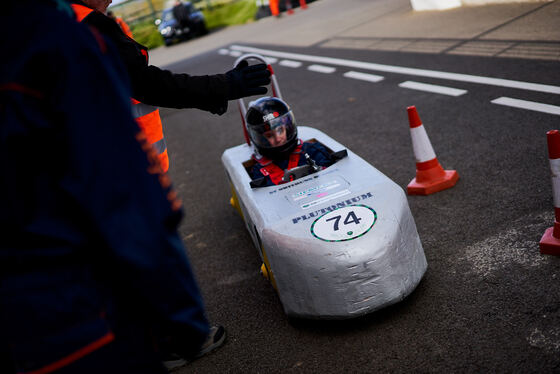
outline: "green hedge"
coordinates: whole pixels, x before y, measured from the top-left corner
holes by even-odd
[[[210,30],[215,28],[243,24],[253,21],[257,12],[257,8],[256,1],[252,0],[240,0],[220,6],[214,6],[212,10],[203,10],[203,13],[206,19],[208,29]]]
[[[151,21],[144,21],[139,23],[138,23],[131,26],[131,30],[133,34],[135,40],[139,43],[145,46],[149,49],[158,47],[164,44],[163,38],[157,29],[156,25]]]

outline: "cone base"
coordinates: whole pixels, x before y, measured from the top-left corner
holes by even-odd
[[[541,239],[539,243],[540,251],[541,254],[552,255],[560,256],[560,239],[558,239],[553,236],[553,232],[554,228],[552,226],[546,230]]]
[[[434,193],[453,187],[459,179],[458,173],[454,170],[444,170],[445,174],[444,176],[435,180],[421,182],[417,182],[417,178],[415,178],[411,181],[407,187],[407,193],[410,195],[428,195]]]

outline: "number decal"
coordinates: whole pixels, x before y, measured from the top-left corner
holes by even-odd
[[[373,227],[377,219],[377,213],[370,207],[363,205],[351,205],[331,211],[316,219],[311,226],[311,232],[313,236],[321,240],[332,242],[345,241],[355,239],[364,235]]]
[[[341,217],[340,215],[339,215],[332,218],[326,220],[326,221],[330,221],[335,220],[334,227],[334,231],[337,231],[339,228],[339,221]]]
[[[343,222],[344,226],[352,223],[359,224],[362,218],[358,218],[353,210],[351,211],[350,211],[346,217]],[[327,221],[335,221],[334,224],[334,231],[338,231],[339,229],[339,222],[342,216],[338,215],[331,218],[324,220]]]
[[[355,213],[354,211],[350,211],[344,221],[344,224],[347,225],[351,223],[359,224],[361,220],[361,218],[358,218]]]

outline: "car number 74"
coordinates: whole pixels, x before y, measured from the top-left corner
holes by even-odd
[[[354,239],[363,235],[371,229],[377,220],[377,213],[370,207],[363,205],[351,205],[334,210],[325,214],[314,221],[311,227],[311,233],[317,238],[326,241],[344,241]]]
[[[362,219],[357,217],[354,211],[350,211],[347,215],[343,222],[345,226],[351,223],[359,224]],[[334,224],[334,231],[338,231],[339,229],[339,222],[342,217],[341,215],[338,215],[331,218],[325,220],[328,221],[335,221]]]

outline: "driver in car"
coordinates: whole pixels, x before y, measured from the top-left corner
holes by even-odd
[[[310,170],[316,171],[330,166],[333,162],[328,150],[319,142],[311,141],[302,142],[297,135],[297,128],[294,116],[288,104],[276,97],[264,97],[250,103],[246,115],[246,120],[249,136],[256,149],[252,157],[256,162],[249,172],[251,179],[255,181],[259,180],[258,186],[270,186],[290,182],[284,179],[285,172],[300,166],[309,165]]]

